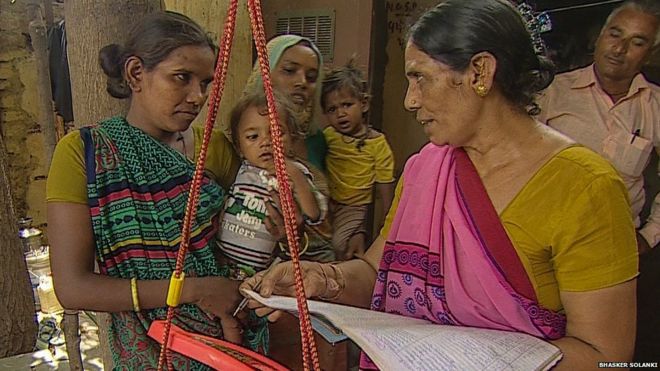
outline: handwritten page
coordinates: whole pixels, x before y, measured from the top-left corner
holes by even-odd
[[[358,326],[344,329],[345,333],[355,341],[372,359],[381,369],[396,370],[531,370],[548,368],[558,361],[559,350],[551,344],[524,334],[464,327],[435,325],[428,323],[424,325],[415,325],[399,328],[395,326],[382,328],[370,328],[366,326]]]
[[[329,320],[359,345],[382,370],[542,370],[549,369],[561,359],[561,352],[554,345],[526,334],[494,330],[455,326],[446,326],[433,324],[428,321],[352,307],[309,300],[308,305],[311,313],[320,314]],[[256,300],[273,308],[291,311],[297,311],[296,298],[274,296],[266,299],[253,292],[247,293]]]

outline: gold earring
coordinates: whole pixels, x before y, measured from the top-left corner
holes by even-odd
[[[485,69],[485,63],[482,63],[479,68],[479,72],[478,76],[480,80],[476,88],[475,89],[476,94],[481,97],[485,97],[488,93],[487,89],[483,81]]]
[[[488,93],[487,89],[483,83],[484,82],[480,82],[475,89],[476,94],[481,97],[485,97]]]

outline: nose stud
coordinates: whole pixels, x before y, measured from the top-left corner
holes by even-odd
[[[417,102],[413,99],[412,98],[411,103],[412,105],[416,105]]]

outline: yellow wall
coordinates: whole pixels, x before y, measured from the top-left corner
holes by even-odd
[[[228,122],[229,112],[239,97],[250,73],[252,62],[252,48],[250,24],[247,8],[247,1],[239,1],[239,7],[237,16],[235,32],[228,73],[220,107],[216,122],[216,128],[223,128]],[[218,42],[224,26],[227,8],[229,0],[210,0],[206,1],[194,0],[164,0],[166,9],[178,12],[189,16],[211,33],[214,39]],[[206,117],[205,111],[195,120],[195,124],[203,124]]]

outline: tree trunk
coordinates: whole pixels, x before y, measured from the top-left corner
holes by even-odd
[[[111,97],[106,91],[106,77],[98,64],[98,53],[101,48],[112,43],[123,44],[128,36],[128,31],[133,23],[139,20],[147,13],[161,9],[161,0],[78,0],[65,2],[65,17],[67,24],[67,49],[71,81],[73,109],[76,127],[93,124],[108,117],[125,114],[128,107],[128,100],[119,100]],[[108,338],[109,315],[100,312],[98,316],[100,345],[105,369],[112,369],[112,361],[109,349]],[[69,318],[67,322],[72,323],[73,319]]]
[[[23,253],[23,248],[18,235],[18,228],[9,187],[7,156],[2,135],[0,135],[0,221],[0,283],[0,335],[0,358],[32,351],[36,340],[37,328],[35,317],[34,299]]]
[[[77,0],[65,2],[65,18],[67,22],[67,49],[71,79],[73,109],[76,127],[93,124],[103,119],[116,115],[125,114],[128,107],[128,100],[119,100],[111,97],[106,91],[106,77],[103,73],[98,63],[98,52],[103,46],[113,43],[123,44],[132,24],[140,19],[146,14],[152,11],[161,9],[161,0]]]

